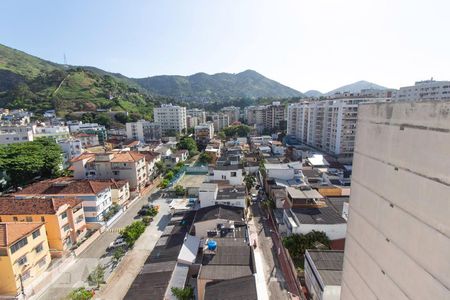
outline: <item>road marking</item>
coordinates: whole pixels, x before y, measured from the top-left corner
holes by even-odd
[[[107,229],[106,232],[119,233],[123,230],[125,229],[123,228],[109,228],[111,229]]]

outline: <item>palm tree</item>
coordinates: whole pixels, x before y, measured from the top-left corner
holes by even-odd
[[[244,182],[248,191],[250,191],[255,185],[256,181],[255,177],[249,174],[246,174],[244,178]]]

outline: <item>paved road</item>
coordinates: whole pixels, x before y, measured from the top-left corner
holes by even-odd
[[[111,253],[107,254],[106,249],[112,241],[116,239],[119,234],[118,231],[136,220],[137,213],[143,205],[148,203],[148,196],[153,191],[149,191],[133,204],[116,222],[112,227],[101,235],[95,242],[77,258],[74,264],[73,264],[62,274],[58,278],[39,298],[43,300],[55,300],[64,299],[71,290],[76,287],[83,286],[90,272],[99,264],[109,266],[111,259]],[[106,271],[108,277],[110,270]]]

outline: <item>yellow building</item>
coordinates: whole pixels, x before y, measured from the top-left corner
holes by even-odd
[[[43,223],[33,223],[29,222],[17,223],[0,223],[0,295],[11,296],[18,296],[28,285],[48,268],[51,260],[45,227]]]
[[[86,232],[86,226],[84,213],[82,204],[82,200],[71,198],[32,198],[16,199],[13,197],[0,197],[0,222],[38,222],[45,223],[46,232],[50,250],[52,257],[60,257],[65,253],[83,237]]]

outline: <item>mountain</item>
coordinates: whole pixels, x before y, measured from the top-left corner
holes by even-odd
[[[357,81],[357,82],[337,88],[325,94],[325,96],[330,96],[335,94],[336,93],[342,93],[346,92],[353,93],[359,93],[361,90],[366,89],[371,89],[384,90],[388,88],[366,81]]]
[[[318,97],[316,98],[323,96],[323,95],[320,91],[314,90],[310,90],[306,92],[303,94],[307,97]]]
[[[227,100],[241,98],[260,98],[264,97],[271,98],[286,98],[303,96],[300,92],[267,78],[260,74],[252,70],[247,70],[238,74],[224,73],[219,73],[211,75],[204,73],[199,73],[188,76],[171,75],[156,76],[139,79],[133,79],[142,87],[152,93],[177,99],[186,100]]]

